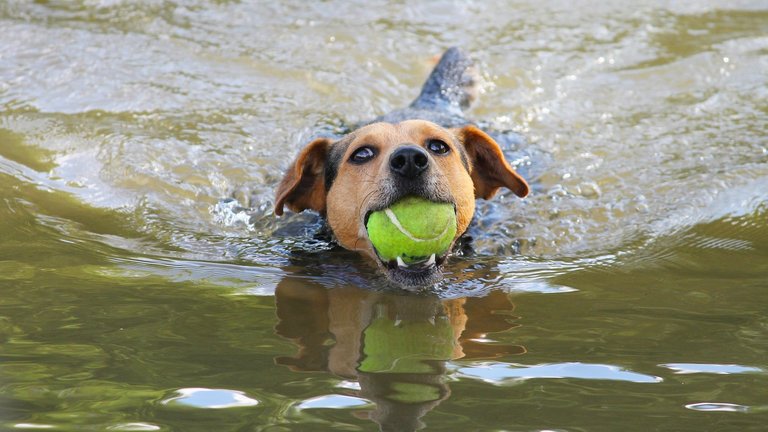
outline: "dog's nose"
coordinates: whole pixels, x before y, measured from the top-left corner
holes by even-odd
[[[413,145],[409,145],[398,148],[391,156],[389,162],[391,171],[406,178],[415,178],[427,169],[429,164],[429,159],[426,151],[420,147]]]

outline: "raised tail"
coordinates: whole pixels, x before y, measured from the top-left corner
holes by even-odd
[[[477,97],[478,93],[478,74],[473,61],[457,47],[452,47],[445,52],[422,87],[420,95],[411,103],[410,107],[421,110],[446,111],[452,114],[462,114],[464,109],[468,108]]]

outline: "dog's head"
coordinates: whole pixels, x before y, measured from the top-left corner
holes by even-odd
[[[406,267],[398,265],[396,261],[385,262],[380,259],[368,238],[366,220],[372,212],[385,209],[406,196],[418,196],[432,201],[452,204],[456,212],[457,226],[456,239],[465,232],[473,216],[476,198],[490,199],[502,186],[508,188],[521,198],[529,194],[528,184],[507,163],[497,143],[485,133],[472,125],[457,129],[446,129],[424,120],[410,120],[398,124],[376,123],[361,128],[335,142],[325,138],[317,139],[304,148],[286,173],[277,190],[275,204],[275,213],[282,216],[284,206],[295,212],[311,209],[325,216],[339,243],[347,249],[358,251],[374,259],[392,280],[406,286],[424,285],[438,280],[446,256],[439,257],[425,265]]]

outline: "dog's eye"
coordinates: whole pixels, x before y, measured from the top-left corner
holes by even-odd
[[[437,139],[431,139],[427,141],[427,148],[433,153],[441,155],[446,153],[451,149],[444,141]]]
[[[376,154],[374,150],[370,147],[364,146],[355,150],[350,157],[350,161],[354,163],[361,164],[366,162],[374,158]]]

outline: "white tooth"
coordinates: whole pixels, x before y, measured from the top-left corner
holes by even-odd
[[[429,259],[426,263],[426,266],[431,266],[435,264],[436,260],[436,258],[435,254],[432,254]]]
[[[396,259],[399,267],[407,268],[408,266],[403,260],[402,258],[398,256]]]

